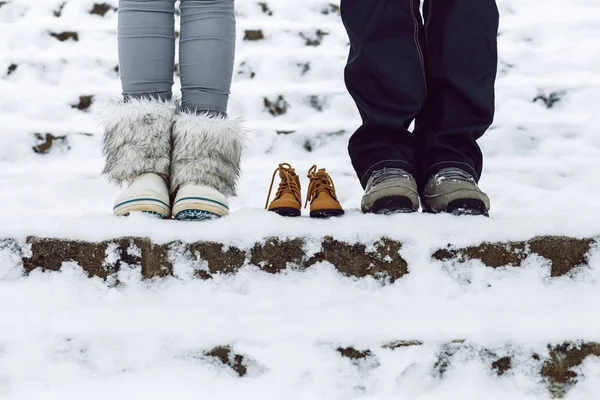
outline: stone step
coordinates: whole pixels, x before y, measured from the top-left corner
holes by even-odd
[[[431,343],[414,340],[400,340],[385,344],[377,348],[362,348],[354,346],[331,346],[331,353],[336,352],[357,370],[363,377],[355,382],[355,390],[362,391],[366,389],[361,381],[378,369],[383,368],[392,368],[390,363],[395,362],[398,366],[409,365],[404,374],[410,369],[429,372],[432,377],[443,381],[451,369],[468,362],[477,362],[492,375],[507,379],[514,379],[513,374],[526,372],[529,378],[541,380],[552,398],[562,398],[581,381],[586,380],[580,368],[585,361],[600,357],[600,342],[571,341],[555,344],[550,344],[541,352],[518,345],[509,345],[494,347],[481,346],[465,340],[454,340],[447,343]],[[260,367],[260,361],[247,354],[236,354],[235,346],[225,345],[204,351],[201,356],[208,361],[213,361],[229,369],[242,378]]]
[[[25,271],[29,272],[39,268],[46,271],[59,271],[65,262],[75,262],[91,277],[107,278],[117,273],[122,266],[141,266],[141,277],[149,279],[173,275],[174,262],[188,262],[197,266],[196,276],[206,280],[216,274],[234,274],[244,267],[253,266],[267,273],[279,273],[289,268],[303,270],[310,268],[321,262],[328,262],[345,276],[360,278],[370,276],[387,283],[392,283],[409,273],[410,267],[403,256],[404,243],[384,237],[372,242],[350,244],[328,236],[318,239],[301,237],[289,239],[268,238],[248,248],[237,247],[231,244],[212,242],[183,243],[178,241],[161,244],[152,243],[149,239],[141,237],[125,237],[99,242],[90,242],[54,238],[28,237],[24,243],[12,238],[0,241],[0,249],[20,258]],[[431,251],[430,261],[442,263],[442,267],[467,263],[475,260],[490,268],[517,268],[522,266],[529,257],[540,257],[550,263],[550,277],[568,276],[575,268],[587,268],[590,254],[596,249],[597,238],[575,238],[560,236],[539,236],[526,241],[514,242],[483,243],[477,246],[460,248],[452,245]]]

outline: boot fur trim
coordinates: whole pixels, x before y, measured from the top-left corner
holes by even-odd
[[[177,108],[176,101],[163,101],[151,99],[130,99],[126,101],[120,101],[112,105],[103,120],[104,132],[104,141],[103,152],[105,159],[105,166],[103,172],[111,181],[119,184],[142,174],[151,172],[167,176],[169,171],[171,150],[171,132],[173,121]]]
[[[173,147],[171,171],[171,190],[174,194],[181,185],[193,183],[208,186],[217,190],[225,196],[235,196],[237,183],[240,173],[240,164],[242,152],[245,147],[247,134],[241,120],[207,114],[181,113],[175,117],[175,121],[173,129]]]

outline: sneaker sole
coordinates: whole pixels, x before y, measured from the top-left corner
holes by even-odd
[[[454,215],[476,215],[489,216],[486,206],[483,201],[475,199],[459,199],[453,201],[449,203],[446,212],[450,213]]]
[[[423,212],[428,213],[436,214],[437,213],[446,213],[458,216],[470,215],[475,216],[484,216],[489,217],[489,213],[485,204],[482,200],[474,199],[456,199],[458,200],[451,201],[444,210],[433,210],[424,205],[423,208]]]
[[[387,215],[405,213],[412,213],[417,211],[418,207],[419,206],[415,207],[414,203],[409,197],[403,196],[389,196],[378,199],[374,202],[372,207],[367,210],[363,210],[364,213],[370,213],[382,215]]]
[[[424,212],[433,213],[449,213],[455,215],[481,215],[488,216],[489,208],[489,199],[486,194],[478,190],[466,189],[460,189],[437,196],[424,196],[423,201],[423,208]]]
[[[211,199],[199,197],[188,197],[178,200],[173,207],[173,214],[175,219],[183,221],[199,221],[210,220],[226,216],[229,212],[228,207],[224,204]]]
[[[117,216],[129,216],[133,212],[140,212],[155,215],[161,218],[168,218],[170,215],[170,209],[168,205],[159,200],[146,198],[147,199],[139,199],[129,200],[116,205],[113,209],[114,214]]]
[[[301,211],[298,209],[286,207],[281,207],[277,208],[269,209],[268,211],[277,213],[278,214],[285,217],[298,217],[301,215]]]
[[[310,217],[312,218],[321,219],[325,219],[333,217],[336,217],[344,215],[344,210],[338,209],[326,209],[322,210],[315,210],[310,212]]]

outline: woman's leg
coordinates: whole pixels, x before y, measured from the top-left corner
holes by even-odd
[[[209,111],[226,114],[232,76],[235,51],[236,27],[234,5],[234,0],[181,0],[181,9],[180,66],[182,89],[182,103],[184,110],[195,111]]]
[[[118,41],[120,72],[124,96],[137,98],[150,96],[164,100],[170,100],[172,93],[175,46],[174,10],[174,0],[121,0],[119,4],[118,21]]]
[[[104,148],[105,162],[104,173],[110,180],[118,183],[131,182],[130,186],[119,196],[115,204],[114,214],[125,215],[133,211],[153,212],[167,218],[171,212],[167,182],[171,161],[171,132],[176,111],[175,103],[171,101],[172,91],[175,41],[174,28],[174,0],[121,0],[119,6],[118,31],[119,58],[124,100],[114,104],[104,121]]]
[[[235,48],[235,17],[233,0],[181,0],[181,11],[180,66],[182,86],[182,113],[176,116],[173,131],[173,147],[171,171],[171,192],[176,194],[172,214],[179,219],[202,219],[222,216],[228,214],[227,197],[235,195],[240,169],[241,154],[244,146],[245,132],[238,119],[228,119],[226,114],[233,69]]]

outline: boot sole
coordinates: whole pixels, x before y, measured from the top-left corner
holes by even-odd
[[[113,211],[116,216],[128,216],[133,212],[140,212],[156,216],[164,219],[170,217],[170,208],[163,202],[157,199],[145,198],[147,199],[137,199],[124,201],[114,207]]]
[[[186,197],[176,201],[173,207],[173,214],[175,219],[182,221],[199,221],[210,220],[222,217],[228,215],[229,210],[227,205],[212,199],[200,197]]]
[[[268,211],[277,213],[278,214],[285,217],[298,217],[301,215],[301,211],[297,209],[288,207],[281,207],[277,208],[269,209]]]
[[[333,217],[336,217],[344,215],[344,210],[338,209],[326,209],[322,210],[315,210],[310,212],[310,217],[312,218],[321,219],[325,219]]]
[[[185,210],[179,212],[175,215],[175,219],[181,221],[204,221],[216,219],[220,218],[223,216],[218,214],[203,210],[193,209]]]

